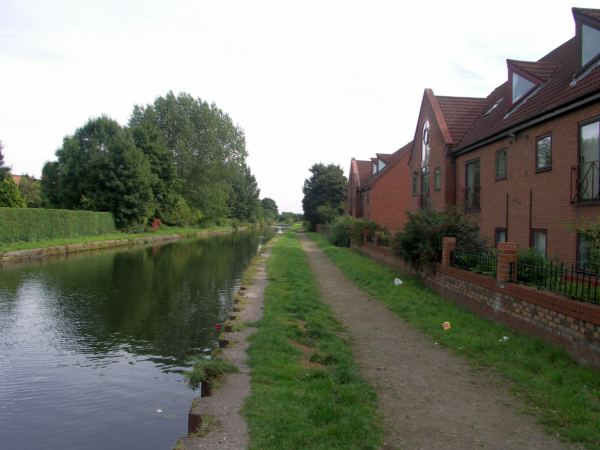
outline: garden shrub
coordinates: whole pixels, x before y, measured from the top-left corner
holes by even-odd
[[[479,234],[477,225],[464,216],[458,210],[453,209],[443,212],[428,210],[424,210],[417,213],[408,213],[408,220],[403,231],[397,232],[392,241],[392,250],[394,255],[400,257],[418,270],[431,271],[434,267],[435,263],[441,260],[442,242],[442,237],[457,237],[457,246],[470,247],[476,246],[480,248],[484,246]]]
[[[66,238],[80,236],[90,236],[115,232],[115,224],[112,214],[108,212],[101,212],[32,208],[0,208],[0,243],[43,240],[57,238]]]
[[[353,219],[349,216],[338,216],[333,222],[330,226],[329,231],[329,241],[333,244],[340,247],[349,247],[350,245],[351,236],[353,224]]]

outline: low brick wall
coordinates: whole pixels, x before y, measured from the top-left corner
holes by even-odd
[[[561,346],[582,364],[600,367],[600,306],[592,304],[574,301],[559,295],[512,283],[499,282],[495,279],[453,267],[437,264],[436,273],[422,277],[425,285],[446,298],[466,307],[476,314],[525,333],[539,337],[545,341]],[[379,247],[372,244],[366,244],[362,246],[353,246],[363,253],[407,274],[416,273],[403,262],[393,257],[389,248]]]

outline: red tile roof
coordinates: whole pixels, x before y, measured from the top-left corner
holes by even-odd
[[[520,61],[507,59],[507,64],[511,65],[533,76],[539,80],[545,82],[549,80],[557,69],[560,67],[560,64],[556,62],[544,62],[538,61],[539,62]]]
[[[573,13],[577,13],[579,14],[600,22],[600,10],[596,9],[592,9],[580,8],[573,7],[575,8],[572,8]]]
[[[482,114],[487,103],[487,99],[483,98],[438,96],[434,96],[438,101],[449,131],[454,142],[458,142],[460,139],[471,126],[478,116]]]
[[[475,148],[502,133],[512,131],[518,131],[519,126],[526,126],[525,123],[541,118],[547,114],[580,101],[591,98],[594,94],[600,94],[600,67],[596,67],[587,73],[579,74],[579,55],[577,39],[574,37],[557,48],[539,60],[537,64],[528,66],[529,70],[538,70],[539,75],[553,65],[557,66],[549,78],[531,93],[513,107],[510,100],[511,96],[510,85],[506,82],[496,88],[487,98],[487,103],[484,113],[480,114],[468,131],[463,135],[453,151],[458,152]],[[485,112],[498,102],[498,106],[486,115]]]
[[[359,178],[358,186],[362,186],[366,184],[372,175],[372,162],[370,161],[356,160]]]
[[[376,155],[378,159],[382,160],[386,165],[393,161],[394,159],[394,154],[387,154],[377,153]]]
[[[21,181],[22,177],[22,175],[17,175],[11,174],[12,179],[14,180],[15,184],[19,185]]]

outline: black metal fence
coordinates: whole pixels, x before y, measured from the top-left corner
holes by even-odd
[[[532,264],[521,263],[517,261],[515,274],[514,266],[511,267],[510,276],[511,281],[534,286],[540,289],[546,290],[560,294],[575,300],[596,304],[600,304],[600,274],[596,272],[577,270],[574,264],[570,266],[548,260],[544,260],[543,262]]]
[[[495,248],[476,248],[472,249],[466,248],[457,248],[451,255],[451,265],[463,269],[486,275],[496,276],[497,252]]]

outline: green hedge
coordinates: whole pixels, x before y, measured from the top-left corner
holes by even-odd
[[[116,231],[113,217],[111,213],[54,209],[22,208],[8,208],[0,207],[0,243],[43,240],[55,238],[66,238],[78,236],[92,236]]]

